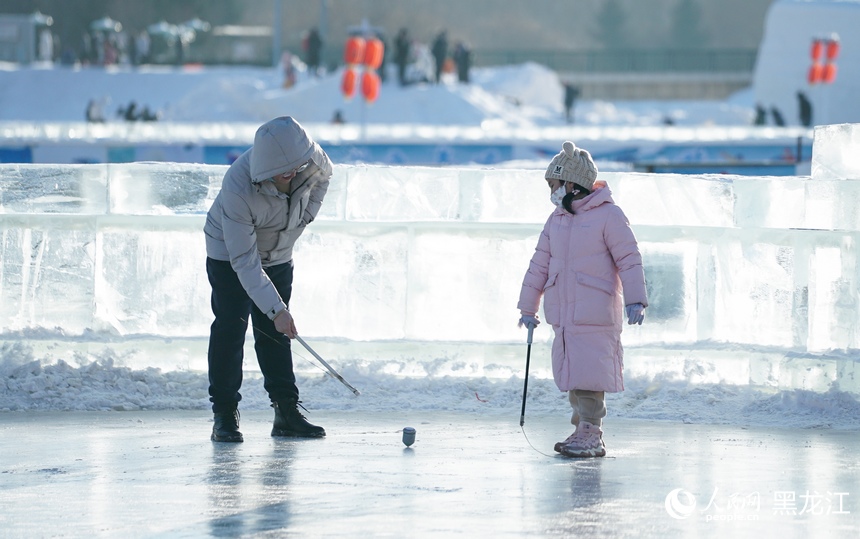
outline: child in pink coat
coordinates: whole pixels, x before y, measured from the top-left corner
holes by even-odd
[[[597,168],[588,152],[567,141],[551,162],[544,175],[551,192],[550,200],[557,206],[545,224],[522,285],[518,307],[521,312],[520,325],[538,326],[537,312],[543,296],[545,320],[553,327],[552,361],[554,380],[559,390],[568,392],[573,414],[571,421],[577,429],[566,440],[555,444],[555,451],[570,457],[601,457],[606,454],[601,420],[606,416],[605,393],[623,391],[623,350],[620,340],[624,315],[629,324],[641,324],[648,304],[641,256],[636,239],[622,210],[616,205],[605,182],[597,181]]]

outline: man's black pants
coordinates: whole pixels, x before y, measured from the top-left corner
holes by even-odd
[[[289,338],[275,330],[274,323],[254,304],[241,284],[229,261],[219,261],[207,257],[206,265],[208,278],[212,288],[211,304],[215,319],[211,326],[208,356],[210,401],[214,413],[235,409],[241,399],[240,389],[243,375],[243,350],[249,317],[254,329],[255,349],[260,368],[264,378],[264,387],[273,401],[298,400],[298,390],[294,373]],[[293,275],[292,261],[264,269],[285,303],[289,305]]]

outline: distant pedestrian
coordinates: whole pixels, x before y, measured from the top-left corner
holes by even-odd
[[[102,54],[103,65],[109,66],[117,64],[119,56],[117,47],[113,36],[104,35],[102,42],[103,56]]]
[[[759,126],[766,125],[767,119],[767,112],[763,106],[759,103],[756,103],[755,108],[755,117],[753,123],[753,125]]]
[[[174,44],[175,48],[175,55],[174,59],[176,65],[180,66],[184,64],[185,60],[185,42],[182,37],[182,35],[177,36]]]
[[[411,43],[407,28],[401,28],[395,38],[394,47],[394,60],[397,66],[398,80],[400,85],[404,87],[407,83],[406,76],[406,68],[409,60]]]
[[[91,40],[92,45],[93,65],[104,65],[105,40],[102,32],[93,32]]]
[[[771,113],[775,126],[786,126],[784,118],[782,114],[776,106],[771,106]]]
[[[40,61],[47,62],[52,62],[54,54],[54,37],[50,30],[44,27],[39,33],[38,58]]]
[[[431,83],[435,80],[436,63],[429,46],[423,43],[417,42],[413,42],[407,79],[407,84],[418,83]]]
[[[379,39],[382,44],[382,56],[379,68],[378,69],[378,74],[381,83],[384,83],[387,77],[387,67],[389,52],[389,44],[386,38],[384,33],[380,31],[376,33],[376,37]]]
[[[159,113],[154,112],[150,109],[148,105],[145,105],[139,117],[140,121],[149,122],[157,121],[159,118]]]
[[[810,101],[807,97],[804,92],[798,90],[797,94],[799,110],[799,118],[801,125],[808,127],[812,126],[813,122],[812,105]]]
[[[73,47],[69,45],[65,45],[62,50],[60,58],[61,64],[65,66],[70,66],[76,64],[78,60],[76,52]]]
[[[306,61],[309,73],[318,76],[321,62],[321,51],[324,44],[317,28],[312,28],[306,37],[305,43]]]
[[[568,124],[572,124],[574,119],[574,107],[576,99],[580,96],[580,89],[569,82],[564,82],[564,99],[565,117]]]
[[[441,75],[448,52],[447,30],[441,30],[432,43],[431,51],[435,62],[435,75],[434,82],[438,84],[441,79]]]
[[[121,109],[123,114],[123,118],[127,121],[136,121],[139,119],[139,115],[137,111],[137,105],[135,101],[131,101],[126,109]]]
[[[296,72],[293,60],[293,55],[288,51],[283,51],[281,59],[281,66],[283,73],[283,77],[282,88],[290,88],[294,86],[296,82]]]
[[[88,103],[86,111],[86,116],[87,122],[94,123],[101,123],[105,122],[105,120],[100,102],[92,98]]]
[[[142,30],[134,36],[135,46],[135,65],[148,64],[150,61],[151,37],[146,29]]]
[[[462,41],[458,41],[455,46],[453,55],[453,59],[456,64],[459,82],[467,84],[469,83],[469,75],[472,59],[472,51],[468,44]]]

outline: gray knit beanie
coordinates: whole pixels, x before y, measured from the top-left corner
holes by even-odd
[[[590,154],[585,150],[578,148],[570,141],[565,141],[561,152],[553,158],[545,173],[545,180],[554,179],[569,182],[573,182],[591,191],[597,176],[598,170]]]

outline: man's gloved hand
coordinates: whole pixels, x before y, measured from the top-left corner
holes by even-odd
[[[282,310],[273,320],[276,330],[280,333],[285,334],[288,338],[293,339],[297,336],[297,330],[292,315],[288,310]]]
[[[640,303],[634,303],[626,306],[626,314],[628,318],[628,324],[632,325],[636,324],[641,325],[644,319],[644,311],[645,307]]]
[[[531,326],[532,327],[536,327],[541,323],[536,315],[527,315],[523,314],[520,319],[518,323],[518,327],[523,327],[524,325],[527,327]]]

